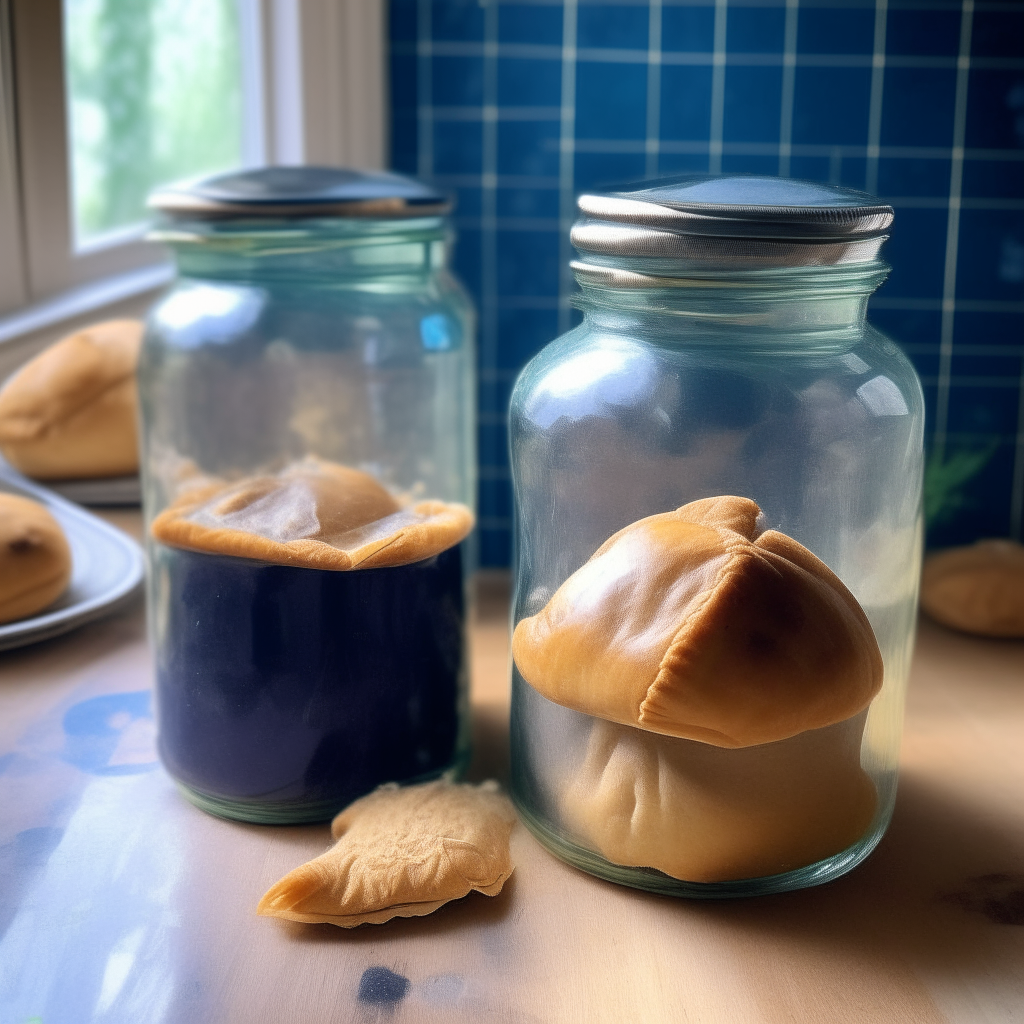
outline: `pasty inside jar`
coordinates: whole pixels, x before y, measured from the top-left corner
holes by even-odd
[[[151,531],[153,538],[167,545],[210,553],[231,555],[279,564],[334,570],[345,570],[410,564],[436,555],[463,540],[473,528],[473,513],[464,504],[427,500],[404,506],[370,474],[311,456],[272,474],[250,477],[228,484],[218,482],[200,489],[191,488],[153,520]]]
[[[654,868],[677,879],[706,883],[768,876],[805,866],[844,850],[863,836],[871,824],[877,803],[875,787],[860,765],[860,749],[866,711],[846,721],[780,741],[739,749],[725,749],[708,744],[662,736],[600,720],[594,722],[582,766],[569,783],[561,802],[565,823],[584,843],[617,865]]]
[[[771,742],[849,719],[868,705],[882,684],[882,661],[870,624],[855,598],[827,566],[803,546],[779,531],[758,529],[759,507],[748,498],[725,496],[692,502],[674,511],[641,519],[613,535],[578,571],[568,578],[538,613],[519,622],[512,640],[513,657],[522,677],[537,691],[554,702],[594,716],[657,733],[733,748]]]

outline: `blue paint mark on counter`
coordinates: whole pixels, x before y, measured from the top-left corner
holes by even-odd
[[[104,695],[84,700],[70,707],[64,716],[65,748],[62,756],[65,761],[93,775],[129,775],[152,770],[158,763],[152,741],[151,693],[147,690]]]
[[[410,984],[407,978],[382,966],[375,966],[366,969],[360,979],[357,998],[362,1003],[380,1006],[393,1006],[402,1000],[407,994]]]

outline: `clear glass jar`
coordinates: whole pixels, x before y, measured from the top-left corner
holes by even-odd
[[[151,636],[156,660],[155,702],[161,758],[185,794],[207,811],[232,818],[276,823],[324,820],[385,780],[410,781],[461,771],[469,756],[465,582],[474,562],[470,529],[475,501],[474,316],[466,293],[447,268],[452,235],[444,197],[409,179],[318,168],[270,168],[216,178],[159,194],[150,203],[164,214],[156,236],[172,248],[180,277],[150,314],[139,369],[144,509],[148,540]],[[446,515],[460,523],[454,534],[436,526]]]
[[[660,893],[700,897],[760,894],[819,884],[849,871],[875,848],[892,815],[905,691],[914,636],[922,527],[923,397],[916,373],[899,348],[864,320],[868,298],[889,271],[877,255],[893,212],[868,196],[838,188],[767,178],[683,179],[578,200],[583,216],[573,229],[582,324],[548,345],[523,369],[512,396],[510,438],[515,507],[514,663],[512,669],[512,791],[521,816],[540,841],[559,857],[600,877]],[[608,539],[636,522],[715,495],[754,499],[761,512],[756,531],[772,528],[799,542],[836,574],[866,614],[885,668],[877,694],[810,729],[757,743],[700,742],[684,730],[667,735],[601,712],[617,657],[628,648],[656,666],[663,648],[630,627],[647,601],[654,608],[671,589],[664,579],[605,585],[616,566],[582,568]],[[556,606],[575,631],[535,653],[536,624]],[[814,835],[817,822],[856,798],[860,823],[828,836]],[[551,695],[580,663],[578,696],[564,705]],[[859,797],[830,774],[833,761],[846,757]],[[526,661],[543,678],[549,697],[524,678]],[[599,640],[580,641],[595,616],[603,616]],[[825,672],[814,685],[826,692],[834,682]],[[715,627],[726,631],[735,620],[724,614]]]

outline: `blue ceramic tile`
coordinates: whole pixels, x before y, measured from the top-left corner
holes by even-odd
[[[710,111],[712,80],[711,67],[663,65],[661,72],[660,121],[662,139],[681,140],[707,140],[710,132]]]
[[[721,164],[723,173],[733,173],[771,175],[777,174],[778,168],[778,158],[773,156],[743,155],[735,155],[723,152]]]
[[[415,42],[418,37],[418,13],[416,0],[394,0],[391,4],[388,19],[388,30],[392,45],[409,42]]]
[[[498,135],[497,169],[499,174],[558,177],[560,164],[559,155],[560,123],[551,121],[537,122],[499,121]]]
[[[961,16],[959,10],[922,10],[917,8],[905,10],[889,8],[886,31],[886,52],[890,55],[955,56],[959,53],[959,45]]]
[[[958,260],[957,297],[978,300],[1009,301],[1024,302],[1024,211],[1012,211],[961,209],[959,243],[963,251],[970,254],[969,258]]]
[[[945,199],[949,196],[951,165],[950,159],[907,158],[893,158],[881,157],[878,162],[878,195],[889,198],[900,197],[933,197]]]
[[[709,52],[713,50],[714,36],[714,6],[693,6],[687,5],[665,5],[662,9],[662,50],[666,52]]]
[[[481,231],[463,228],[458,231],[453,254],[453,266],[457,274],[472,294],[476,296],[480,296],[481,244]]]
[[[576,88],[576,137],[583,139],[643,139],[646,132],[646,107],[647,69],[645,65],[629,64],[610,64],[580,61],[577,65]]]
[[[671,175],[685,173],[706,173],[708,168],[708,154],[680,154],[668,152],[663,152],[658,155],[657,175]],[[777,165],[777,161],[773,162]]]
[[[471,187],[463,186],[458,188],[454,213],[456,220],[472,221],[471,227],[478,227],[477,222],[481,214],[482,206],[482,189],[478,187]]]
[[[863,6],[851,7],[847,9],[830,5],[822,7],[802,7],[799,14],[797,38],[797,51],[803,54],[872,54],[874,46],[874,10]]]
[[[442,41],[478,41],[484,38],[484,10],[478,0],[446,0],[445,3],[431,3],[431,32],[433,40]]]
[[[541,218],[558,219],[560,212],[560,194],[556,188],[519,188],[499,188],[496,197],[497,216],[504,218],[517,217],[535,219]]]
[[[1016,432],[1019,400],[1016,386],[1010,387],[988,387],[974,385],[968,376],[966,384],[960,384],[953,378],[953,389],[956,394],[956,403],[950,402],[948,429],[950,433],[964,433],[991,434],[1008,436]]]
[[[729,66],[725,78],[725,100],[723,130],[723,139],[727,142],[775,142],[779,139],[782,85],[782,69],[777,67]]]
[[[599,189],[641,179],[645,172],[645,154],[617,153],[606,154],[592,153],[576,153],[575,158],[575,191],[579,192],[592,189]]]
[[[953,131],[953,110],[956,86],[956,73],[954,69],[898,68],[886,68],[884,79],[884,102],[880,141],[883,146],[901,146],[946,147],[952,145]]]
[[[540,232],[499,230],[497,234],[498,270],[498,287],[500,295],[557,296],[559,281],[560,238],[557,231]]]
[[[968,115],[966,129],[966,143],[967,147],[1021,149],[1024,145],[1024,71],[1012,71],[972,69],[969,76],[968,97]]]
[[[894,223],[892,233],[886,245],[884,256],[893,269],[884,291],[886,298],[922,298],[941,297],[944,273],[947,226],[946,210],[920,209],[900,209],[898,221]]]
[[[526,59],[504,58],[498,62],[497,82],[498,90],[497,94],[499,106],[546,106],[557,107],[561,106],[562,70],[561,61]]]
[[[549,342],[558,336],[558,310],[553,309],[502,309],[499,314],[499,336],[502,342],[499,347],[498,367],[518,371]]]
[[[480,121],[437,121],[434,125],[434,172],[440,174],[455,174],[480,173],[482,164],[482,126]]]
[[[487,422],[478,424],[477,436],[478,450],[481,465],[501,465],[506,464],[508,447],[506,426],[504,422],[495,423]]]
[[[391,146],[391,163],[393,168],[404,173],[416,174],[418,169],[418,123],[414,112],[408,110],[402,111],[395,110],[392,117]]]
[[[795,90],[793,114],[793,143],[841,145],[863,145],[867,136],[871,74],[869,69],[841,67],[797,67],[795,77]]]
[[[507,480],[489,479],[484,481],[480,491],[480,504],[479,513],[482,518],[509,518],[512,510],[512,497],[510,484]]]
[[[499,41],[513,43],[561,45],[562,39],[563,11],[560,4],[545,5],[502,3],[499,8],[499,21],[498,25]]]
[[[434,56],[432,60],[432,103],[437,106],[466,105],[480,106],[483,102],[483,59],[479,57],[460,57]]]
[[[791,157],[790,166],[790,173],[791,177],[814,181],[829,181],[830,175],[830,158],[822,156],[811,156],[796,154]]]
[[[962,195],[987,199],[1006,198],[1024,198],[1024,159],[1008,160],[988,160],[966,159],[963,166]],[[1010,151],[1009,155],[1024,157],[1024,152]]]
[[[996,10],[989,6],[974,13],[971,40],[971,57],[994,57],[1021,58],[1024,53],[1024,13],[1019,4],[1006,4],[1007,8],[1013,7],[1017,9]]]
[[[726,45],[728,53],[774,53],[781,52],[784,46],[785,9],[781,6],[773,7],[762,7],[729,7],[727,17]]]
[[[963,496],[961,506],[953,510],[948,519],[929,530],[930,545],[938,548],[971,543],[978,538],[1006,537],[1012,529],[1009,519],[1012,480],[1014,476],[1014,448],[1004,440],[997,447],[980,473],[971,480],[969,490]],[[986,442],[984,438],[977,438],[968,446],[976,450]],[[959,397],[954,393],[950,402],[955,402]]]
[[[961,344],[958,335],[951,363],[951,373],[956,378],[985,378],[1015,389],[1019,381],[1024,360],[1019,352],[997,355],[990,354],[988,350],[983,354],[977,354],[969,344]],[[1021,349],[1020,344],[1009,348]]]
[[[598,47],[628,49],[648,49],[648,11],[645,6],[635,5],[589,4],[584,2],[579,4],[577,11],[577,44],[578,48]]]
[[[1008,351],[1020,352],[1024,347],[1024,312],[993,311],[987,312],[970,311],[957,311],[954,322],[954,339],[958,351],[965,350],[969,353],[972,348],[984,346],[988,349],[994,346],[1003,347]]]

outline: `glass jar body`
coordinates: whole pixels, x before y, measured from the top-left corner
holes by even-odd
[[[715,813],[686,820],[698,788],[712,805],[721,779],[736,778],[761,808],[734,809],[734,828],[754,830],[773,796],[756,790],[788,778],[798,789],[807,764],[797,750],[787,768],[793,741],[732,750],[607,723],[545,699],[512,667],[512,790],[522,816],[536,836],[561,858],[602,877],[657,892],[691,896],[726,896],[780,891],[824,882],[852,868],[876,845],[892,816],[904,698],[914,631],[920,556],[923,402],[917,375],[903,354],[862,318],[869,287],[828,287],[830,270],[808,291],[806,270],[802,291],[779,274],[773,289],[735,287],[726,297],[696,285],[686,297],[584,290],[584,323],[545,348],[522,372],[512,398],[510,437],[515,506],[515,581],[513,625],[541,610],[560,586],[612,535],[635,521],[714,495],[736,495],[756,500],[769,526],[799,541],[833,570],[860,603],[874,631],[884,661],[884,684],[868,710],[859,760],[878,794],[873,821],[857,841],[823,859],[749,876],[725,868],[707,878],[676,877],[645,865],[643,850],[697,844]],[[629,788],[632,857],[625,863],[603,853],[579,808],[590,800],[590,821],[601,809],[593,802],[618,758],[619,785]],[[666,764],[681,772],[679,786],[691,795],[674,808],[665,782]],[[658,791],[660,769],[662,806],[656,815],[643,817],[644,801]],[[765,757],[777,764],[771,784]]]
[[[473,313],[463,289],[445,268],[447,240],[441,220],[408,223],[282,223],[275,231],[213,226],[176,245],[181,277],[150,315],[139,371],[146,526],[186,489],[209,480],[230,482],[276,472],[311,456],[370,474],[402,504],[430,498],[473,507],[475,490]],[[383,781],[425,778],[462,769],[468,757],[467,663],[465,650],[466,580],[474,559],[471,539],[415,564],[342,571],[278,564],[169,546],[150,539],[150,630],[156,658],[156,707],[161,757],[190,800],[217,814],[259,822],[321,821]]]

